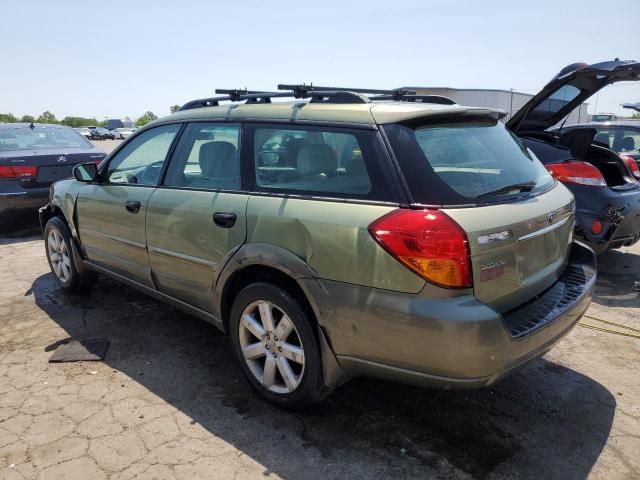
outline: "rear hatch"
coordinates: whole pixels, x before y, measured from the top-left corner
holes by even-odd
[[[542,132],[558,123],[578,106],[607,85],[622,81],[636,81],[640,79],[640,63],[633,60],[620,60],[616,60],[589,65],[585,63],[576,63],[569,65],[563,69],[528,102],[506,123],[507,127],[519,134],[537,132]]]
[[[532,299],[555,283],[564,270],[572,237],[574,214],[573,196],[564,186],[556,182],[530,151],[494,117],[470,110],[466,114],[458,115],[455,120],[427,118],[383,125],[408,187],[414,208],[437,208],[453,219],[467,234],[472,271],[474,296],[501,312],[506,312]]]

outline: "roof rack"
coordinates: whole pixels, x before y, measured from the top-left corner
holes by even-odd
[[[331,95],[336,96],[340,93],[351,94],[376,95],[378,96],[365,97],[368,101],[375,100],[387,100],[387,99],[400,101],[404,96],[415,95],[417,92],[407,89],[395,89],[391,90],[358,88],[338,87],[315,86],[312,84],[307,85],[305,84],[278,84],[278,90],[289,90],[293,91],[297,98],[306,98],[315,95]],[[381,98],[383,96],[386,98]]]
[[[246,100],[249,103],[271,103],[271,98],[278,97],[286,98],[292,96],[290,93],[280,92],[252,91],[237,89],[216,89],[214,93],[224,93],[225,95],[215,97],[193,100],[188,102],[181,107],[179,111],[205,107],[218,106],[220,101],[230,101],[234,102]]]
[[[397,101],[431,103],[446,105],[454,105],[454,101],[446,97],[437,95],[416,95],[415,91],[405,88],[400,88],[391,90],[358,88],[313,86],[313,84],[278,84],[278,92],[258,91],[250,91],[246,89],[216,89],[215,93],[224,95],[215,97],[192,100],[183,105],[179,110],[186,110],[214,106],[219,106],[220,101],[229,101],[236,102],[245,100],[247,104],[266,103],[271,103],[271,98],[285,98],[310,99],[310,103],[370,103],[374,101],[392,100]]]

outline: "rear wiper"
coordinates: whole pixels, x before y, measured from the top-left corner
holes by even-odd
[[[536,182],[524,182],[520,183],[517,183],[498,188],[484,193],[475,198],[480,198],[504,194],[508,193],[512,191],[517,190],[520,192],[528,192],[532,190],[536,186]]]

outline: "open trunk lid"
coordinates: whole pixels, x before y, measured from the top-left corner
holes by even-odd
[[[543,131],[551,127],[560,121],[579,105],[601,89],[610,84],[621,81],[632,81],[640,79],[640,63],[633,60],[619,60],[615,60],[589,65],[585,63],[574,63],[564,68],[537,94],[518,111],[506,124],[513,132],[536,131]]]

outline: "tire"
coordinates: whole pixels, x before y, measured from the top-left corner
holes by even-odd
[[[324,384],[321,356],[315,325],[315,319],[309,317],[303,308],[288,292],[269,283],[255,283],[244,288],[236,297],[233,303],[229,321],[229,332],[234,354],[248,382],[261,397],[279,407],[287,409],[296,409],[310,406],[321,401],[326,394],[327,389]],[[267,312],[271,313],[273,329],[269,329],[269,321],[262,318]],[[248,315],[255,323],[246,321]],[[276,337],[279,331],[284,338]]]
[[[93,272],[84,271],[80,273],[75,262],[72,247],[72,241],[71,234],[67,225],[60,217],[52,217],[47,223],[44,231],[45,249],[50,268],[54,278],[59,287],[66,293],[83,293],[90,289],[97,275]]]

